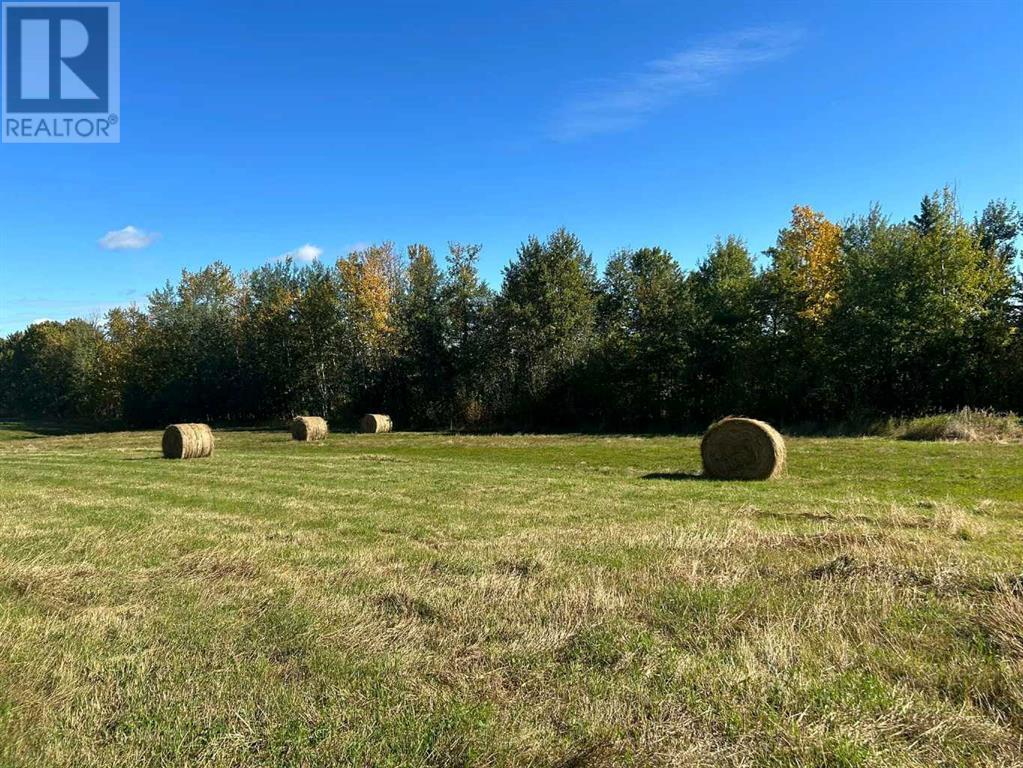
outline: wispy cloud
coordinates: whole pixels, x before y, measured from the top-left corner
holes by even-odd
[[[309,263],[316,260],[321,257],[323,253],[323,248],[307,243],[295,249],[282,254],[275,259],[279,261],[290,259],[297,262]]]
[[[345,245],[341,250],[344,255],[349,255],[355,252],[364,251],[370,247],[370,243],[362,241],[358,241]]]
[[[686,93],[712,86],[727,76],[755,66],[784,58],[794,50],[801,36],[801,30],[790,27],[761,27],[746,29],[709,39],[681,50],[665,58],[649,61],[640,71],[593,84],[582,93],[567,102],[551,126],[551,137],[563,142],[593,135],[620,132],[639,125]]]
[[[135,250],[147,248],[159,238],[159,234],[154,232],[147,232],[130,225],[122,229],[109,231],[99,239],[99,245],[106,250]]]

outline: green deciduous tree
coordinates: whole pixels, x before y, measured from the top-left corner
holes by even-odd
[[[689,359],[684,329],[691,315],[686,285],[678,266],[667,251],[656,247],[620,251],[613,256],[605,269],[598,311],[598,337],[601,341],[597,381],[601,412],[609,424],[618,427],[642,428],[679,423],[684,411],[682,389],[684,372]]]
[[[426,245],[417,244],[408,247],[408,259],[403,291],[398,295],[396,321],[398,337],[398,348],[392,375],[394,396],[391,411],[401,417],[402,422],[415,427],[426,427],[449,422],[451,394],[448,389],[452,371],[446,340],[447,315],[444,300],[444,278],[430,249]]]
[[[61,323],[50,321],[36,323],[9,338],[3,349],[2,387],[5,407],[14,413],[47,418],[74,419],[90,418],[103,410],[100,364],[105,344],[101,330],[92,323],[76,319]]]
[[[864,409],[906,413],[985,403],[992,405],[1000,403],[990,386],[991,366],[1006,352],[1011,341],[1006,318],[1012,277],[982,243],[977,231],[963,220],[953,193],[948,189],[927,197],[919,215],[910,224],[890,224],[876,209],[869,216],[850,222],[845,240],[845,268],[840,288],[842,299],[830,347],[839,363],[846,404],[851,400]]]
[[[482,249],[481,245],[450,242],[442,296],[446,315],[445,330],[445,347],[450,365],[449,393],[451,398],[449,425],[475,427],[491,422],[500,403],[500,389],[503,382],[500,377],[499,346],[495,329],[494,294],[480,277],[478,266],[479,255]]]
[[[730,235],[725,241],[718,240],[688,281],[694,314],[687,335],[688,346],[692,353],[685,390],[691,401],[691,416],[702,421],[733,413],[753,413],[764,372],[757,359],[758,346],[764,323],[760,286],[753,261],[744,242]]]
[[[574,235],[561,228],[543,242],[532,236],[519,249],[516,258],[506,267],[498,306],[505,359],[500,366],[508,372],[511,415],[526,424],[575,424],[578,418],[580,406],[575,391],[579,383],[577,375],[593,350],[598,285],[592,259]]]

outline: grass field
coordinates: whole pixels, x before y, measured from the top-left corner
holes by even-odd
[[[11,423],[0,427],[0,765],[7,766],[840,766],[1023,766],[1023,445],[914,443],[880,439],[790,439],[788,475],[770,484],[699,480],[696,438],[478,437],[434,434],[332,435],[326,444],[294,444],[284,432],[221,431],[212,460],[161,461],[158,432],[54,435]]]

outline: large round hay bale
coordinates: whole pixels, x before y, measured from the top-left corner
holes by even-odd
[[[717,422],[708,429],[701,442],[701,455],[705,475],[712,478],[727,480],[764,480],[776,477],[782,473],[786,459],[785,444],[782,435],[765,422],[746,418],[728,417]]]
[[[378,414],[365,414],[360,421],[360,430],[364,433],[378,433],[391,432],[393,428],[392,420],[388,415]]]
[[[305,441],[316,441],[325,439],[328,434],[328,425],[326,420],[322,417],[310,416],[299,416],[294,418],[291,424],[291,435],[294,440]]]
[[[212,431],[208,425],[196,423],[183,423],[168,425],[163,435],[162,443],[163,457],[171,459],[186,459],[208,457],[212,455],[214,447],[214,440]]]

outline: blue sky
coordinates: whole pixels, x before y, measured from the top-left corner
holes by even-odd
[[[1023,202],[1023,2],[914,3],[436,2],[164,2],[131,0],[121,3],[122,132],[120,145],[0,145],[0,334],[42,318],[62,319],[136,301],[170,277],[219,259],[242,271],[291,251],[332,260],[355,244],[386,240],[427,243],[442,254],[447,240],[483,243],[482,271],[495,286],[520,241],[563,225],[578,233],[599,264],[617,247],[662,244],[687,268],[696,264],[716,235],[740,234],[756,252],[770,245],[795,203],[809,203],[837,221],[878,201],[895,217],[911,216],[923,194],[950,182],[970,214],[996,196]]]

